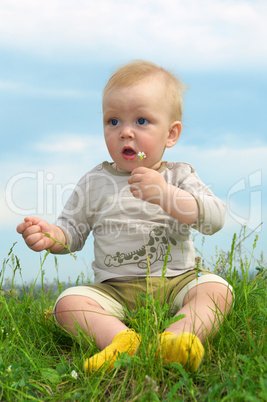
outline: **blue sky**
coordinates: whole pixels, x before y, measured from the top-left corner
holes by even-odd
[[[192,163],[200,176],[227,205],[226,224],[219,233],[211,237],[206,237],[203,250],[207,263],[216,257],[216,248],[229,252],[234,232],[239,234],[243,224],[247,226],[247,235],[264,222],[243,244],[243,250],[251,251],[255,233],[260,234],[255,256],[259,257],[264,247],[267,232],[266,225],[267,126],[266,121],[267,59],[266,28],[267,6],[264,0],[245,1],[239,0],[163,0],[143,1],[101,0],[97,1],[73,0],[20,1],[2,0],[0,4],[0,131],[1,138],[0,157],[0,232],[1,238],[0,253],[2,262],[13,243],[17,242],[14,250],[20,261],[24,280],[29,282],[36,278],[40,265],[40,255],[29,250],[14,229],[26,215],[39,215],[53,223],[74,185],[84,173],[103,160],[110,160],[103,139],[101,105],[101,92],[111,73],[120,65],[132,59],[148,59],[173,71],[190,87],[186,95],[182,136],[175,148],[166,151],[165,159]],[[93,258],[91,238],[83,251],[79,253],[77,261],[68,256],[58,257],[60,281],[75,280],[81,271],[91,274],[90,265]],[[53,258],[49,256],[45,264],[46,278],[51,281],[56,275]],[[196,246],[202,248],[203,237],[196,235]],[[11,270],[7,270],[7,276],[11,276]]]

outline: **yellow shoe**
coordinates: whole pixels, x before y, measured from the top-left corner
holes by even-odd
[[[163,363],[167,363],[176,362],[180,364],[188,370],[196,371],[200,364],[203,358],[204,354],[204,350],[203,346],[201,342],[197,336],[191,333],[187,332],[183,332],[182,334],[178,335],[168,332],[163,332],[160,336],[160,343],[159,352],[162,357]]]
[[[107,367],[107,371],[114,369],[114,364],[118,357],[118,353],[127,352],[128,356],[133,356],[137,351],[141,340],[139,335],[135,331],[131,330],[123,330],[116,335],[109,346],[85,361],[84,366],[84,371],[92,372],[97,370],[108,363]]]

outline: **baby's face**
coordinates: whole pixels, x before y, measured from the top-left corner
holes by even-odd
[[[166,90],[164,83],[156,77],[151,77],[146,80],[143,80],[133,86],[116,89],[112,89],[105,94],[103,101],[103,112],[104,132],[106,144],[109,152],[118,169],[130,172],[139,166],[143,166],[154,169],[158,169],[161,164],[164,151],[166,146],[170,147],[169,141],[170,131],[172,124],[170,117],[169,106],[167,101]],[[146,158],[139,162],[138,152],[145,152]]]

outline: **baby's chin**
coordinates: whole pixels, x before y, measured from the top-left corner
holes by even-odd
[[[162,164],[162,160],[158,162],[154,165],[153,166],[145,165],[144,164],[144,160],[134,164],[130,164],[127,166],[123,166],[114,162],[112,165],[113,168],[118,171],[126,173],[126,172],[130,173],[137,168],[142,167],[143,167],[154,170],[159,170]]]

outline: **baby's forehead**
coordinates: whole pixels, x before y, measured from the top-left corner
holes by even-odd
[[[134,92],[137,88],[139,92],[142,92],[142,90],[146,91],[147,87],[150,87],[149,86],[154,89],[152,90],[157,90],[161,91],[167,89],[168,86],[166,81],[163,77],[158,77],[154,74],[146,78],[139,79],[135,81],[131,82],[131,84],[127,84],[123,82],[119,82],[115,85],[109,87],[104,89],[102,98],[103,102],[107,97],[112,96],[112,97],[117,95],[118,96],[122,95],[126,93],[133,92]]]
[[[102,101],[103,105],[106,99],[106,96],[114,91],[120,91],[121,94],[128,89],[146,82],[152,81],[157,88],[161,88],[161,97],[162,95],[161,104],[164,99],[164,104],[167,105],[173,119],[180,121],[182,117],[183,105],[183,96],[187,88],[179,78],[167,70],[153,66],[149,62],[148,71],[147,68],[139,70],[140,66],[140,63],[133,63],[133,67],[131,64],[125,68],[119,69],[108,81],[103,91]],[[147,63],[145,63],[145,67],[147,67]]]

